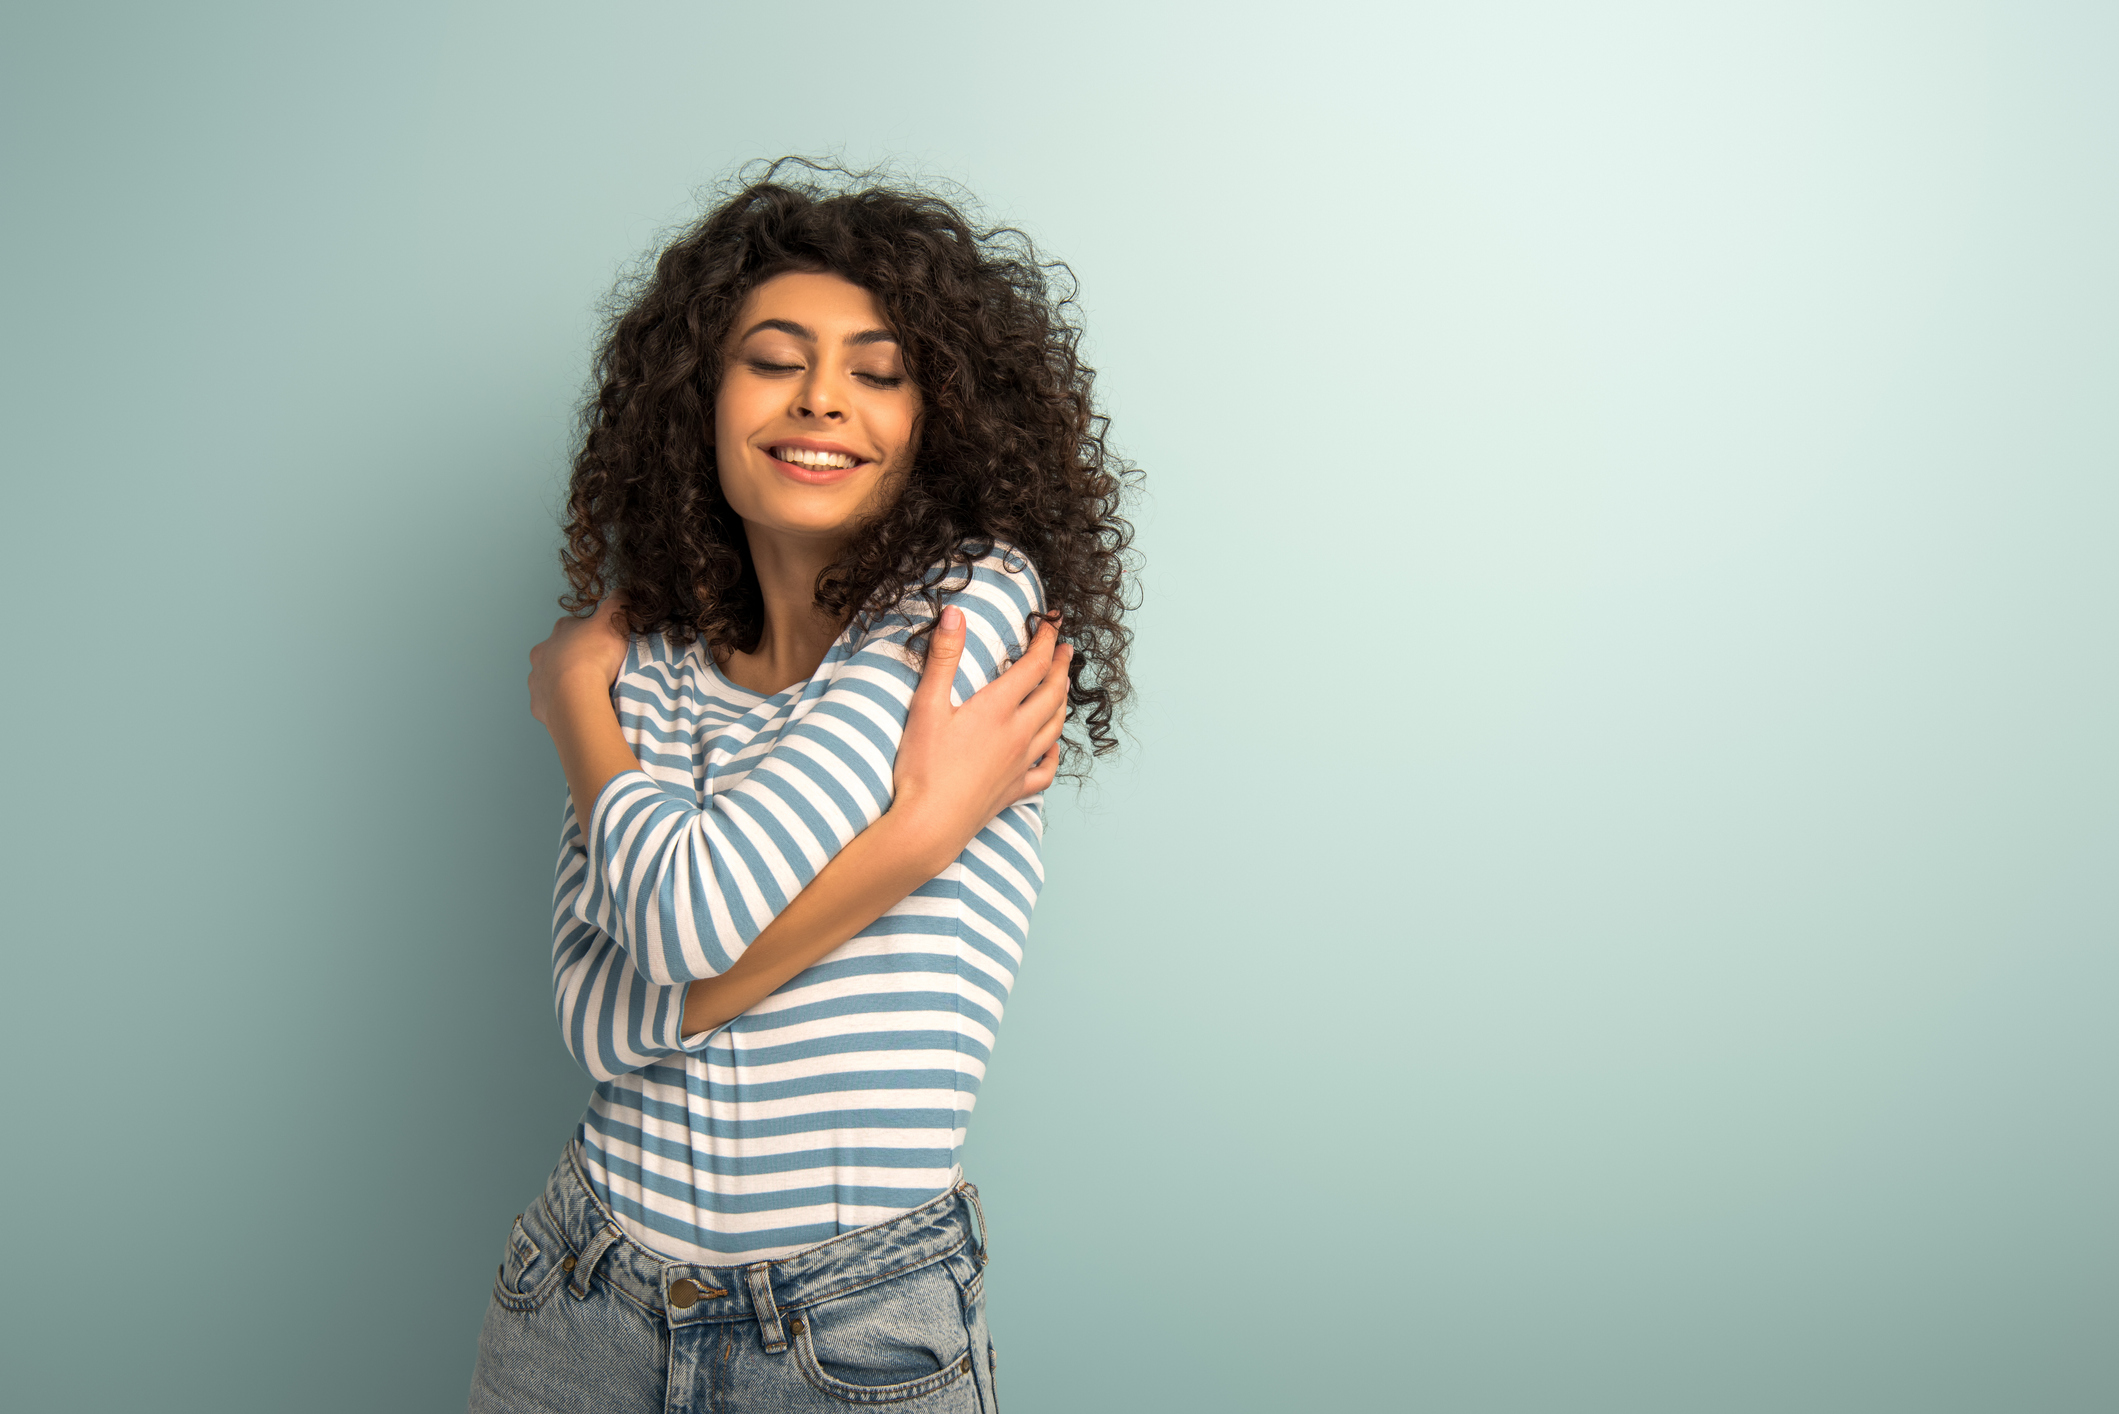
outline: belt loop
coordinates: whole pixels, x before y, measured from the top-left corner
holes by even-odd
[[[618,1231],[607,1225],[600,1229],[581,1255],[575,1258],[568,1288],[576,1299],[585,1299],[589,1293],[589,1280],[595,1268],[620,1235]]]
[[[771,1288],[769,1262],[761,1262],[745,1268],[747,1282],[766,1351],[777,1354],[786,1350],[788,1343]]]
[[[977,1218],[979,1245],[978,1257],[979,1265],[983,1268],[989,1259],[990,1251],[989,1235],[976,1187],[968,1181],[960,1180],[957,1188],[968,1198]]]

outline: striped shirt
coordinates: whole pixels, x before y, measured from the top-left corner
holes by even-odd
[[[601,789],[584,835],[570,799],[562,828],[554,906],[554,1002],[567,1047],[598,1082],[580,1128],[589,1180],[631,1238],[672,1259],[719,1266],[779,1257],[916,1207],[956,1183],[967,1126],[1041,885],[1042,796],[1016,803],[990,822],[950,866],[849,941],[722,1028],[682,1037],[684,984],[723,973],[826,862],[891,804],[894,759],[920,670],[904,644],[928,624],[924,603],[909,596],[894,613],[847,628],[809,680],[767,697],[728,681],[701,642],[679,648],[659,634],[635,639],[612,691],[622,729],[641,763]],[[1027,646],[1027,617],[1044,609],[1043,588],[1025,557],[1005,544],[945,581],[943,601],[964,609],[969,633],[953,692],[960,704]]]

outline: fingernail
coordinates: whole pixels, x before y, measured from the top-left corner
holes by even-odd
[[[943,607],[941,615],[941,623],[942,627],[953,630],[962,626],[963,620],[962,610],[953,605]]]

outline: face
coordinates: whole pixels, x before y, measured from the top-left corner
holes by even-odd
[[[733,324],[716,401],[716,453],[723,492],[756,541],[760,535],[828,542],[841,541],[862,516],[889,504],[901,487],[916,448],[919,396],[903,367],[899,345],[871,292],[835,274],[794,272],[771,277],[749,295]]]

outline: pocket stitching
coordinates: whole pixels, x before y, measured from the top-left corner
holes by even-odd
[[[530,1235],[519,1214],[514,1222],[509,1240],[510,1253],[519,1246],[527,1250],[527,1257],[518,1264],[518,1270],[527,1270],[542,1254],[542,1250]]]
[[[550,1271],[538,1286],[527,1292],[515,1290],[508,1284],[508,1265],[504,1262],[496,1274],[494,1300],[508,1310],[525,1313],[533,1312],[542,1305],[564,1272],[558,1262],[550,1263]],[[519,1215],[509,1238],[509,1257],[513,1257],[518,1244],[530,1254],[517,1268],[518,1273],[528,1271],[543,1255],[543,1251],[529,1234]]]
[[[838,1380],[822,1370],[811,1343],[811,1322],[803,1319],[800,1329],[794,1333],[796,1364],[806,1380],[821,1393],[844,1402],[859,1404],[900,1402],[938,1392],[966,1374],[971,1355],[968,1345],[964,1354],[932,1373],[892,1385],[860,1386]]]

